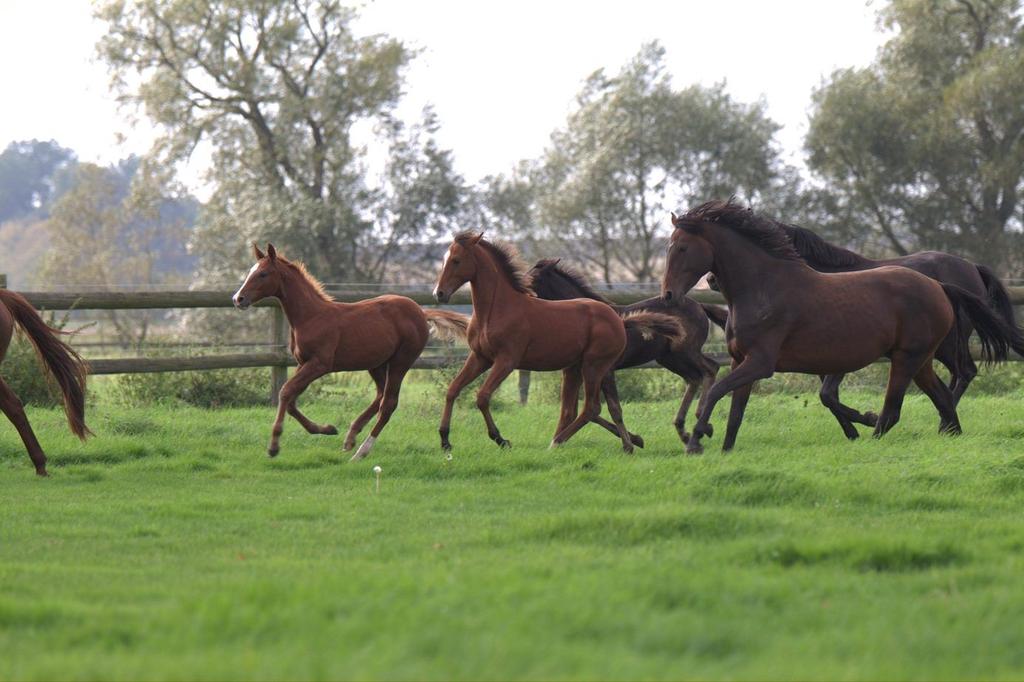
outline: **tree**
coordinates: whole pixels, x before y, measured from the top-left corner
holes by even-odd
[[[1020,195],[1024,181],[1024,41],[1018,0],[895,0],[879,13],[883,26],[896,32],[870,67],[837,71],[814,95],[814,109],[806,143],[810,167],[829,185],[837,203],[854,221],[859,232],[878,235],[888,251],[903,254],[918,248],[936,248],[960,253],[1005,272],[1022,267]]]
[[[0,223],[17,219],[43,217],[57,190],[56,177],[60,170],[74,163],[75,155],[71,150],[61,147],[54,141],[31,140],[10,143],[0,155]]]
[[[134,156],[109,169],[88,163],[75,165],[69,188],[54,205],[46,225],[52,244],[44,259],[42,277],[49,287],[58,286],[74,289],[111,290],[185,282],[194,264],[184,251],[189,229],[196,214],[196,203],[169,180],[166,169],[139,161]],[[106,311],[105,315],[115,329],[119,342],[126,348],[144,343],[154,315],[152,311]]]
[[[587,79],[564,129],[555,132],[535,177],[541,184],[538,221],[549,238],[560,243],[566,251],[595,267],[607,282],[622,273],[643,281],[653,279],[669,212],[710,198],[736,195],[750,202],[757,201],[781,170],[773,137],[779,127],[766,116],[764,102],[747,105],[733,101],[722,83],[708,89],[697,85],[675,91],[664,65],[664,49],[656,42],[647,44],[615,77],[598,70]]]
[[[433,143],[436,121],[429,112],[420,126],[406,127],[393,120],[392,112],[401,95],[402,74],[413,54],[399,41],[380,35],[360,37],[351,30],[355,12],[332,0],[249,0],[180,2],[173,0],[114,0],[101,5],[97,14],[108,23],[108,33],[99,44],[100,54],[113,70],[115,87],[123,101],[140,106],[165,132],[154,152],[168,163],[183,159],[203,140],[215,151],[209,177],[216,189],[197,227],[194,247],[206,280],[236,280],[251,239],[273,239],[291,255],[305,259],[317,275],[328,280],[376,280],[382,276],[396,244],[425,226],[442,224],[458,204],[461,180],[452,169],[449,154]],[[357,127],[374,130],[390,153],[380,184],[367,183],[369,159],[352,132]]]

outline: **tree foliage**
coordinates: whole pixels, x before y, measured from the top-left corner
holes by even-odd
[[[117,290],[152,287],[159,284],[184,284],[194,264],[184,249],[197,209],[196,202],[182,193],[169,177],[166,170],[132,157],[109,169],[85,162],[74,167],[69,188],[53,206],[46,228],[50,234],[51,247],[44,259],[42,277],[48,288],[60,287],[75,290]],[[145,339],[154,314],[150,311],[107,311],[106,316],[113,325],[120,343],[125,347],[141,344]]]
[[[806,142],[810,166],[823,179],[835,197],[838,209],[847,213],[859,231],[876,233],[890,252],[903,253],[920,248],[938,248],[963,254],[1004,271],[1018,269],[1022,220],[1020,195],[1024,181],[1024,41],[1018,0],[895,0],[880,13],[883,26],[896,32],[869,68],[839,70],[815,93],[813,117]]]
[[[543,159],[532,175],[538,186],[538,221],[549,239],[598,270],[607,282],[623,273],[640,280],[653,280],[669,211],[712,197],[738,196],[749,201],[757,201],[781,169],[772,139],[779,127],[766,116],[764,102],[749,105],[733,101],[722,84],[707,88],[695,85],[680,90],[674,89],[664,64],[664,50],[657,42],[648,44],[613,77],[600,70],[587,78],[565,127],[555,132]]]
[[[97,10],[110,29],[99,50],[115,76],[114,84],[124,101],[142,106],[149,117],[165,131],[156,153],[171,162],[184,158],[203,140],[212,146],[214,163],[209,176],[216,189],[196,233],[195,247],[206,279],[236,279],[250,239],[274,240],[294,256],[304,258],[318,275],[329,280],[379,280],[395,245],[418,231],[443,225],[459,203],[462,182],[451,166],[450,155],[435,144],[436,120],[429,112],[419,126],[402,126],[391,114],[401,95],[403,70],[413,55],[400,41],[382,35],[357,36],[352,29],[354,11],[333,0],[112,0]],[[359,142],[370,130],[388,155],[385,162],[369,157]],[[377,182],[369,182],[373,162],[385,168]]]
[[[58,192],[57,177],[62,169],[74,163],[75,155],[71,150],[61,147],[54,141],[31,140],[10,143],[0,155],[0,223],[16,219],[35,218],[44,215],[49,204]]]

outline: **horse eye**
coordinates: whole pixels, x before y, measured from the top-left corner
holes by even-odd
[[[460,264],[460,260],[457,258],[453,258],[452,261],[453,265],[457,266]]]
[[[260,272],[258,275],[259,278],[265,278],[269,276],[269,272],[263,271],[265,272]]]

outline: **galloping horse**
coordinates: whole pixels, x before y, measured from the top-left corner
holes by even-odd
[[[559,259],[544,259],[538,261],[529,272],[534,292],[542,299],[553,300],[587,298],[604,302],[624,316],[643,311],[665,314],[679,321],[683,334],[675,344],[661,335],[646,336],[633,329],[627,330],[626,349],[615,365],[615,369],[634,367],[654,361],[682,378],[687,386],[674,422],[677,433],[685,445],[690,437],[685,428],[685,419],[698,389],[703,388],[702,395],[706,396],[707,391],[716,379],[719,366],[718,362],[701,352],[709,331],[709,317],[722,327],[726,323],[727,311],[719,307],[703,305],[685,296],[668,301],[659,296],[628,305],[615,305],[593,289],[581,274],[561,264]],[[620,422],[621,414],[614,372],[610,372],[601,386],[611,414]],[[596,422],[611,432],[618,433],[613,425],[598,417]],[[643,448],[643,440],[630,433],[633,443]]]
[[[63,395],[64,408],[71,431],[82,440],[91,434],[84,421],[85,391],[87,368],[84,362],[72,348],[58,338],[59,331],[46,324],[27,300],[17,293],[0,289],[0,363],[5,356],[16,324],[24,331],[34,346],[40,359],[56,381]],[[0,377],[0,408],[14,425],[20,435],[39,476],[47,476],[45,455],[32,429],[19,399]]]
[[[253,249],[256,260],[242,285],[233,297],[234,306],[244,309],[266,297],[277,297],[292,328],[291,350],[298,363],[297,371],[282,387],[268,452],[272,458],[278,454],[285,412],[291,415],[311,434],[337,435],[335,426],[315,424],[300,412],[295,401],[312,381],[328,373],[340,371],[368,370],[376,385],[377,392],[374,401],[351,424],[343,446],[344,451],[354,448],[357,435],[375,413],[377,420],[370,434],[352,457],[353,461],[366,457],[396,408],[403,379],[426,345],[431,327],[440,335],[464,337],[468,323],[466,317],[453,312],[435,309],[425,310],[407,297],[388,295],[349,304],[334,301],[300,263],[289,262],[268,243],[266,255],[254,244]]]
[[[449,432],[453,404],[463,388],[486,370],[492,369],[477,395],[476,403],[484,418],[489,437],[501,447],[509,446],[492,419],[489,408],[491,394],[514,369],[547,371],[562,370],[561,411],[552,446],[560,445],[600,413],[600,390],[602,380],[612,368],[625,348],[627,327],[642,327],[656,334],[656,323],[675,323],[650,313],[641,313],[625,321],[608,305],[594,300],[549,301],[538,299],[530,288],[525,269],[512,247],[483,240],[482,235],[465,232],[455,237],[445,256],[434,293],[439,302],[446,302],[457,289],[469,281],[472,290],[473,313],[468,330],[469,357],[448,389],[439,431],[442,447],[450,451]],[[624,424],[616,424],[625,449],[632,443]],[[584,385],[585,399],[583,411],[577,414],[580,383]]]
[[[1018,329],[993,313],[983,300],[953,285],[943,284],[905,267],[890,267],[831,274],[816,272],[802,260],[782,226],[730,201],[711,201],[673,219],[674,226],[663,283],[663,296],[668,299],[686,293],[705,273],[712,272],[729,305],[727,337],[734,370],[711,388],[687,448],[691,452],[700,452],[700,437],[712,434],[708,421],[716,404],[726,393],[733,392],[728,430],[723,449],[731,449],[754,381],[782,371],[836,376],[862,368],[884,355],[891,359],[890,372],[884,405],[873,434],[879,438],[897,423],[906,389],[912,379],[931,400],[940,414],[940,432],[957,433],[961,431],[951,391],[933,372],[931,361],[943,338],[965,316],[979,333],[986,360],[1004,360],[1010,346],[1024,342]],[[970,349],[961,343],[957,350],[958,363],[964,363]]]

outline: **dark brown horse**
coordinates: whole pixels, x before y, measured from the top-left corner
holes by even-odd
[[[635,329],[627,330],[626,349],[615,365],[615,369],[634,367],[654,361],[682,378],[687,386],[674,422],[677,432],[684,444],[690,439],[685,429],[685,419],[697,391],[703,388],[703,396],[716,379],[719,366],[718,362],[701,352],[709,331],[709,316],[720,325],[725,325],[727,310],[713,306],[706,306],[684,296],[667,301],[659,296],[628,305],[615,305],[593,289],[581,274],[561,264],[559,259],[544,259],[537,262],[529,272],[533,289],[538,297],[549,300],[564,300],[578,298],[587,298],[605,302],[623,316],[643,311],[664,314],[677,320],[683,331],[681,339],[674,341],[662,335],[646,336]],[[610,412],[617,422],[622,420],[614,372],[610,372],[603,381],[602,390]],[[614,425],[598,417],[597,423],[612,432],[618,434]],[[643,440],[630,433],[632,442],[642,448]]]
[[[425,310],[409,298],[389,295],[348,304],[334,301],[301,264],[288,261],[269,244],[265,254],[254,244],[255,262],[233,300],[235,306],[244,309],[266,297],[277,297],[292,328],[292,352],[298,364],[296,372],[282,387],[268,452],[271,457],[277,456],[285,413],[292,415],[310,434],[337,435],[335,426],[315,424],[299,411],[296,400],[312,381],[330,372],[367,370],[375,382],[377,391],[375,399],[351,424],[343,446],[343,450],[351,450],[361,429],[376,414],[378,420],[351,460],[365,458],[397,407],[402,380],[426,345],[430,326],[443,335],[465,336],[469,319],[456,313],[437,309]]]
[[[490,396],[514,369],[549,371],[562,370],[561,414],[551,446],[560,445],[600,413],[600,383],[625,349],[626,327],[641,326],[654,333],[654,321],[665,321],[647,312],[625,321],[608,305],[594,300],[548,301],[537,298],[530,288],[525,268],[512,248],[483,240],[482,235],[467,232],[456,236],[445,256],[434,293],[438,301],[446,302],[455,291],[468,281],[471,285],[473,312],[468,331],[470,354],[461,370],[449,387],[439,430],[443,449],[449,450],[450,420],[454,402],[463,388],[486,370],[492,370],[478,392],[476,403],[484,418],[490,438],[501,447],[508,447],[489,411]],[[623,423],[617,429],[625,449],[630,447],[629,434]],[[577,413],[580,384],[584,385],[585,402],[582,413]]]
[[[903,266],[922,273],[942,283],[955,285],[968,292],[987,300],[990,306],[1010,326],[1016,325],[1012,303],[1004,285],[990,268],[975,264],[961,257],[937,251],[924,251],[889,259],[871,259],[827,242],[811,230],[798,226],[780,223],[800,255],[812,268],[821,272],[844,272],[865,270],[888,266]],[[960,358],[957,348],[968,343],[973,327],[969,319],[962,317],[936,350],[935,358],[945,366],[950,374],[950,387],[955,406],[979,371],[970,355]],[[821,401],[834,415],[848,438],[855,439],[858,435],[853,423],[874,426],[878,416],[871,412],[861,413],[839,401],[839,387],[845,375],[822,376]],[[1024,348],[1014,347],[1016,352],[1024,355]],[[711,277],[708,282],[715,286]]]
[[[912,379],[932,401],[940,415],[940,432],[961,432],[951,391],[934,373],[931,362],[937,348],[959,319],[966,316],[982,338],[983,356],[988,360],[1004,360],[1010,346],[1023,342],[1020,331],[992,312],[984,300],[953,285],[943,284],[905,267],[882,267],[869,270],[829,274],[815,271],[802,260],[782,226],[732,202],[711,201],[674,220],[662,295],[670,299],[684,293],[710,271],[730,306],[726,338],[735,369],[712,387],[688,445],[688,451],[700,451],[699,437],[712,434],[707,421],[719,399],[733,391],[725,449],[732,447],[753,382],[779,371],[837,375],[861,369],[884,355],[892,360],[884,405],[875,425],[875,437],[883,435],[898,421],[903,397]],[[960,363],[970,350],[962,343],[957,350]]]
[[[16,324],[20,327],[32,343],[42,363],[55,380],[62,393],[65,411],[71,431],[83,441],[91,433],[85,424],[84,415],[87,366],[75,351],[58,337],[62,332],[47,325],[27,300],[15,292],[0,289],[0,363],[5,356]],[[45,455],[32,429],[19,399],[0,377],[0,408],[14,425],[22,439],[38,475],[47,476]]]

